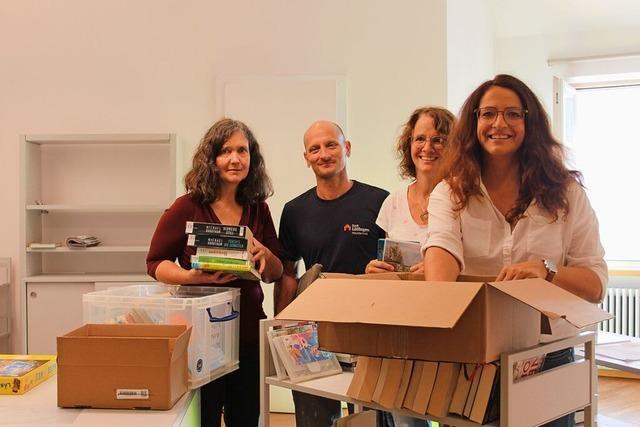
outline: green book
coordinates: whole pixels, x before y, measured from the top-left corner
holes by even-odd
[[[250,261],[246,260],[230,258],[220,257],[201,255],[194,255],[190,257],[192,262],[204,263],[223,264],[246,265],[250,265],[251,263]]]
[[[248,264],[238,265],[240,264],[213,263],[197,262],[192,262],[191,264],[192,268],[208,272],[214,272],[218,271],[237,276],[239,279],[254,280],[260,280],[261,278],[260,274],[255,269],[252,265]]]

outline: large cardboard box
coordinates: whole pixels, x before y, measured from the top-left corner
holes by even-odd
[[[170,409],[187,390],[187,350],[191,328],[184,325],[152,325],[148,324],[110,325],[88,324],[57,338],[58,368],[58,407],[68,407]]]
[[[581,328],[608,319],[610,315],[596,306],[542,279],[531,279],[497,282],[427,282],[423,280],[406,280],[421,277],[408,274],[380,274],[356,276],[335,275],[316,281],[277,316],[277,319],[318,321],[319,344],[322,348],[331,351],[382,357],[477,363],[486,363],[498,359],[501,353],[523,349],[539,343],[542,325],[548,325],[548,319],[563,319],[577,331]]]

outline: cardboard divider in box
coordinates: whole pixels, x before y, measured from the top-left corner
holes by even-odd
[[[158,284],[127,286],[83,294],[83,319],[84,323],[105,324],[183,324],[193,328],[188,350],[189,358],[189,389],[195,389],[228,372],[237,369],[239,362],[239,320],[240,290],[236,288],[205,286],[182,286]]]
[[[57,338],[58,370],[58,407],[120,408],[125,409],[170,409],[188,389],[187,350],[191,328],[184,325],[110,325],[88,324]]]
[[[497,282],[479,281],[447,282],[429,282],[415,279],[422,276],[403,274],[376,274],[356,276],[339,275],[316,280],[275,318],[283,320],[317,321],[320,347],[329,351],[381,357],[475,363],[486,363],[499,359],[502,353],[530,347],[539,344],[542,329],[549,329],[549,319],[560,320],[576,332],[581,328],[609,319],[611,315],[592,304],[542,279],[531,279]]]

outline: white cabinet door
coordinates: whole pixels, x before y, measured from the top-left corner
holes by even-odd
[[[94,291],[94,283],[77,283],[26,283],[27,315],[27,353],[32,354],[56,354],[56,337],[64,334],[82,325],[82,294]]]

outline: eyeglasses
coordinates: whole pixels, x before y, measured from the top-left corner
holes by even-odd
[[[415,144],[419,148],[423,148],[427,141],[430,141],[431,145],[433,149],[439,150],[443,149],[447,141],[447,137],[442,135],[438,135],[430,137],[423,135],[419,135],[415,137],[412,137],[411,142]]]
[[[504,110],[499,110],[493,107],[486,107],[484,108],[478,108],[474,110],[477,116],[478,120],[489,123],[493,123],[496,121],[499,114],[502,114],[505,121],[511,124],[515,124],[523,120],[525,116],[529,111],[525,109],[515,108],[508,108]]]

